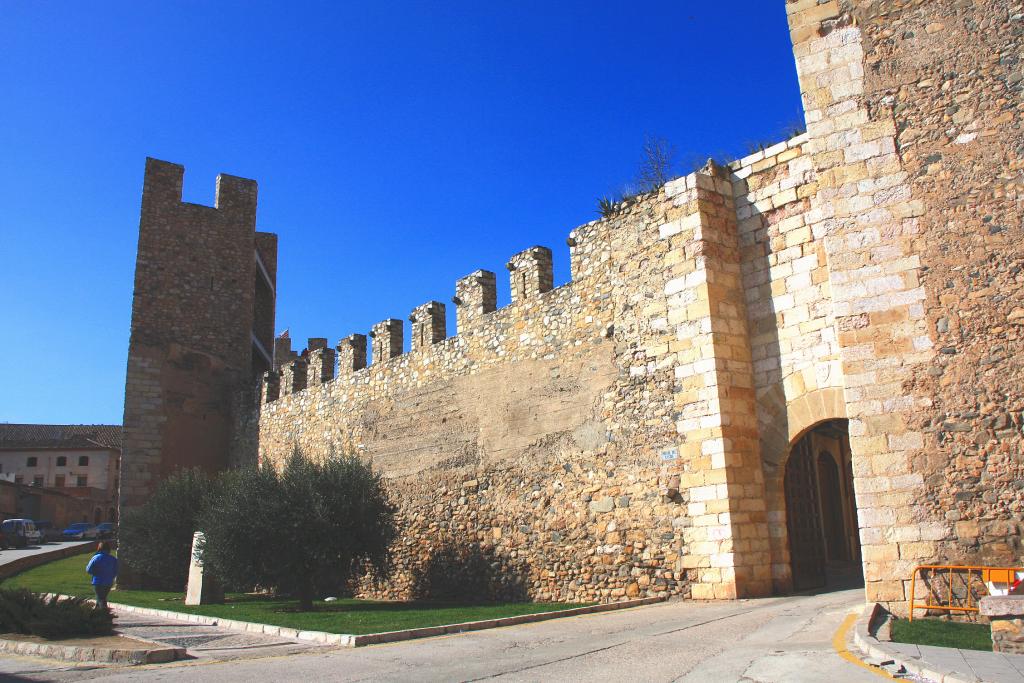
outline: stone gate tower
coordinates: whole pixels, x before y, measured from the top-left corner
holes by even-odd
[[[256,232],[257,182],[224,174],[218,176],[214,207],[182,202],[183,166],[149,158],[146,162],[139,234],[125,396],[124,447],[121,465],[120,508],[138,505],[150,495],[157,482],[178,468],[199,467],[210,472],[223,469],[255,452],[256,425],[252,413],[257,378],[272,366],[277,248],[276,234]]]

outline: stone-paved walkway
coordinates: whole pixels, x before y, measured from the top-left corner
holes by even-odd
[[[263,655],[279,655],[308,650],[317,647],[313,644],[277,636],[226,630],[215,626],[202,625],[190,622],[121,612],[116,612],[116,629],[124,635],[186,648],[192,657],[206,659],[244,656],[248,653]]]
[[[311,653],[325,650],[324,646],[281,637],[235,631],[178,620],[119,612],[115,609],[115,629],[122,635],[187,648],[187,660],[173,663],[131,667],[85,663],[79,664],[32,657],[25,657],[5,654],[0,657],[0,681],[17,680],[79,680],[110,676],[131,671],[211,664]]]

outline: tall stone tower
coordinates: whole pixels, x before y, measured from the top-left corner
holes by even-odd
[[[139,234],[125,396],[123,456],[121,462],[120,505],[123,510],[143,503],[159,481],[178,468],[199,467],[212,473],[255,458],[257,431],[255,412],[257,379],[273,366],[277,235],[256,232],[257,182],[223,174],[217,177],[215,206],[211,207],[182,202],[183,166],[149,158],[146,162]]]

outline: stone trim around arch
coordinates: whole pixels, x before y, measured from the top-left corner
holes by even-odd
[[[761,450],[764,462],[783,466],[791,447],[802,435],[821,422],[833,419],[844,419],[848,417],[842,387],[833,387],[811,390],[787,402],[781,387],[777,387],[758,398],[758,407],[760,416]]]

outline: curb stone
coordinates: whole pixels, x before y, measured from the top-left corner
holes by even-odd
[[[866,605],[855,625],[853,641],[862,654],[862,660],[871,665],[878,667],[872,660],[880,662],[882,666],[891,662],[909,673],[926,678],[937,683],[981,683],[981,680],[972,675],[959,672],[940,672],[929,668],[927,663],[904,655],[887,646],[885,642],[879,640],[875,635],[888,613],[879,603]]]
[[[0,639],[0,651],[27,656],[35,656],[74,662],[93,662],[137,665],[163,663],[183,658],[186,652],[185,648],[167,646],[153,642],[154,648],[146,649],[111,648],[63,645],[56,643],[39,643],[15,640]]]
[[[259,633],[326,645],[345,647],[360,647],[368,645],[393,642],[544,621],[552,619],[640,607],[666,601],[665,597],[651,597],[549,612],[545,612],[454,624],[408,629],[397,631],[358,635],[299,630],[281,626],[242,621],[133,606],[110,602],[110,607],[130,613],[181,620],[242,632]]]

